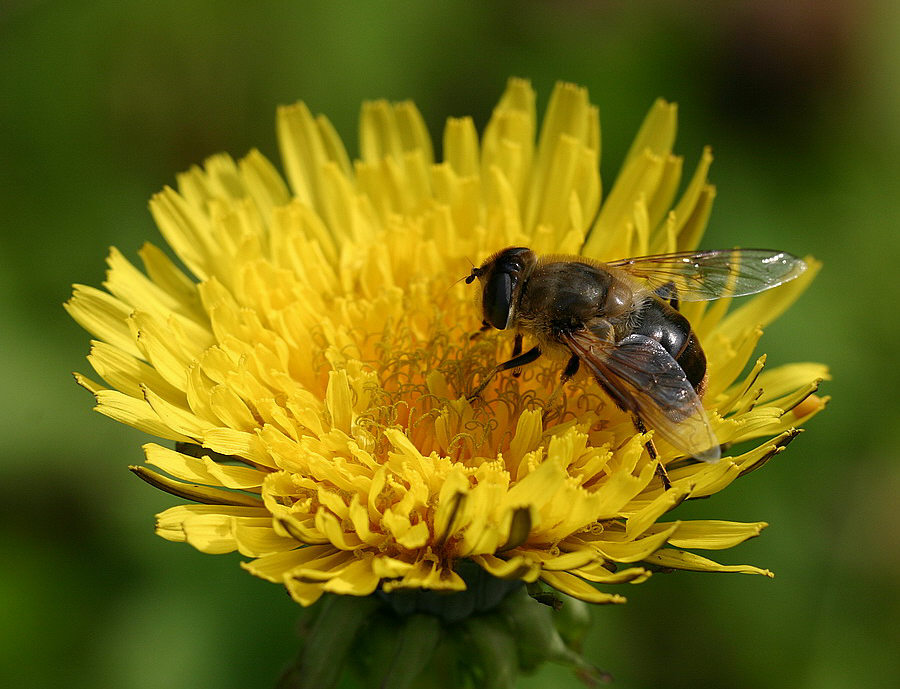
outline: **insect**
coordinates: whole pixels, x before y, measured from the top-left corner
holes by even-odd
[[[778,286],[801,275],[808,267],[802,260],[786,252],[756,249],[715,250],[654,255],[603,263],[579,256],[541,256],[526,247],[508,247],[491,256],[466,278],[466,284],[479,280],[483,315],[482,332],[491,329],[515,331],[512,358],[496,366],[468,396],[474,400],[497,373],[532,363],[544,353],[561,353],[569,358],[560,376],[563,384],[584,366],[617,407],[630,414],[637,430],[645,434],[650,429],[681,453],[705,462],[716,462],[722,454],[701,401],[706,388],[707,367],[705,354],[687,319],[679,311],[679,301],[701,301],[752,294]],[[661,461],[656,468],[666,488],[671,486]],[[656,446],[651,439],[645,445],[651,458],[658,461]],[[523,336],[536,342],[523,353]]]

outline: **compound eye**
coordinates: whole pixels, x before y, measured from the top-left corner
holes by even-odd
[[[483,307],[485,319],[493,327],[499,330],[505,329],[510,319],[512,304],[513,282],[509,273],[494,273],[484,286],[483,299]]]

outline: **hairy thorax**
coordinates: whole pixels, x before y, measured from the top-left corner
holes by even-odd
[[[614,339],[619,326],[630,326],[638,299],[626,279],[621,279],[609,267],[576,261],[549,261],[537,265],[523,287],[515,317],[515,325],[523,333],[534,335],[546,349],[560,344],[560,334],[585,329],[608,329],[608,339]]]

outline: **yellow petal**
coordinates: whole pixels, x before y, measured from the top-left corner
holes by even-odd
[[[132,466],[128,468],[140,478],[159,489],[179,497],[210,505],[231,505],[255,507],[263,505],[261,501],[250,494],[224,490],[172,480],[158,473],[141,466]]]
[[[653,574],[648,570],[641,567],[634,567],[623,569],[616,571],[611,571],[598,563],[594,563],[574,569],[571,571],[578,576],[595,583],[612,584],[631,583],[635,584],[644,582]]]
[[[187,442],[192,442],[196,439],[184,434],[165,423],[146,400],[134,398],[114,390],[98,390],[95,394],[97,401],[96,411],[124,424],[129,425],[150,435],[171,440]]]
[[[665,156],[672,150],[677,129],[677,105],[666,101],[660,98],[656,100],[647,114],[624,160],[623,166],[642,156],[645,150],[650,150],[654,155]]]
[[[208,457],[196,458],[150,443],[143,446],[147,462],[161,469],[172,476],[185,481],[204,483],[210,485],[220,485],[227,488],[241,490],[257,488],[261,485],[266,473],[250,467],[219,464]]]
[[[541,566],[534,560],[518,554],[508,559],[502,559],[492,555],[477,555],[471,559],[478,564],[486,571],[493,576],[500,579],[518,579],[528,582],[532,582],[536,580],[541,571]]]
[[[208,243],[210,236],[209,223],[198,210],[190,205],[172,189],[167,187],[151,199],[150,209],[156,223],[167,242],[184,264],[202,281],[208,276],[211,262],[210,258],[211,250]]]
[[[232,552],[238,547],[233,528],[235,521],[245,520],[270,522],[265,509],[254,507],[214,505],[181,505],[169,509],[157,515],[156,533],[170,541],[186,542],[203,552],[212,553]]]
[[[311,545],[291,550],[269,554],[241,564],[243,567],[255,575],[273,582],[280,582],[294,570],[314,562],[318,562],[332,566],[334,562],[341,563],[345,562],[353,556],[343,552],[337,552],[329,545]]]
[[[172,402],[184,399],[184,394],[165,380],[157,370],[140,359],[119,348],[101,341],[92,340],[91,349],[88,359],[95,371],[110,385],[126,395],[133,397],[142,397],[142,386],[146,386],[160,396]]]
[[[592,545],[606,558],[615,562],[629,563],[642,561],[665,544],[671,535],[677,531],[679,523],[675,522],[659,532],[629,541],[614,542],[609,540],[601,540],[593,541]]]
[[[690,571],[713,572],[729,572],[751,574],[758,574],[770,577],[774,576],[770,571],[747,565],[723,565],[689,552],[666,548],[646,557],[645,562],[663,567]]]
[[[541,579],[557,590],[589,603],[605,604],[626,602],[625,597],[617,594],[611,594],[599,591],[582,579],[564,572],[542,572]]]
[[[372,557],[362,560],[358,560],[350,564],[337,575],[331,578],[324,584],[323,588],[326,592],[364,596],[369,595],[374,592],[379,583],[379,577],[372,569]]]
[[[73,285],[73,296],[63,305],[71,317],[90,333],[99,339],[135,357],[143,358],[143,354],[137,347],[127,322],[133,308],[105,292],[83,285]]]
[[[628,518],[626,524],[626,538],[633,539],[644,533],[655,523],[658,518],[682,502],[691,491],[691,487],[684,486],[675,484],[671,489],[662,491],[657,497],[652,500],[644,507],[632,514],[625,514]]]
[[[144,267],[153,283],[170,296],[177,307],[172,308],[199,322],[203,322],[206,315],[200,307],[200,302],[196,284],[176,266],[172,260],[160,249],[146,241],[138,252],[142,260]]]
[[[297,543],[295,539],[283,536],[274,531],[271,515],[261,518],[244,518],[236,517],[232,519],[232,534],[239,552],[243,555],[249,557],[256,557],[279,552],[296,547]]]
[[[587,237],[582,253],[586,256],[603,260],[608,260],[628,257],[631,249],[630,242],[625,239],[627,235],[626,226],[633,221],[634,205],[642,198],[652,198],[656,193],[666,167],[666,158],[645,149],[626,164],[601,207],[599,214]]]
[[[286,185],[274,166],[259,151],[254,149],[244,158],[239,163],[240,170],[245,183],[258,208],[265,219],[269,220],[275,207],[283,205],[289,201],[290,195]]]
[[[680,522],[677,532],[668,540],[671,545],[682,548],[721,549],[732,547],[758,535],[768,525],[764,522],[743,523],[715,520],[693,520]],[[664,523],[659,523],[652,528],[657,529],[665,529],[668,525]]]
[[[473,121],[469,116],[462,118],[448,118],[444,132],[444,159],[453,169],[456,174],[463,177],[468,176],[478,175],[480,170],[478,138]]]
[[[298,103],[291,106],[283,106],[278,109],[276,120],[280,153],[292,191],[307,206],[314,207],[321,202],[320,178],[323,166],[334,157],[334,151],[329,151],[322,139],[322,132],[304,103]],[[335,138],[331,138],[329,143],[334,144]],[[347,159],[345,154],[337,159]]]
[[[710,147],[704,147],[700,160],[691,179],[673,210],[673,214],[675,221],[674,234],[678,237],[677,246],[671,250],[683,251],[696,249],[707,223],[715,195],[715,189],[707,183],[707,175],[713,159]]]

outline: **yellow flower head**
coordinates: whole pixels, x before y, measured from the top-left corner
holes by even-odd
[[[366,103],[360,125],[361,158],[352,162],[330,123],[299,104],[278,110],[278,136],[287,180],[256,150],[238,162],[219,154],[178,177],[178,191],[167,188],[153,198],[150,209],[166,241],[189,274],[152,244],[141,248],[142,272],[113,248],[104,291],[78,285],[66,308],[95,338],[88,361],[106,385],[76,376],[96,396],[99,412],[169,442],[144,446],[148,467],[132,468],[151,484],[191,501],[158,514],[158,534],[210,553],[241,552],[251,573],[285,585],[296,601],[308,606],[326,592],[360,595],[399,589],[463,590],[458,562],[470,559],[495,577],[543,582],[588,602],[620,602],[625,599],[590,585],[644,581],[653,567],[769,574],[752,566],[723,566],[684,549],[724,549],[758,534],[764,522],[657,521],[684,499],[711,495],[781,451],[825,401],[812,394],[827,371],[818,364],[795,364],[763,372],[764,356],[745,370],[764,325],[783,311],[807,285],[818,265],[787,285],[758,295],[728,313],[728,300],[684,304],[682,310],[706,349],[709,377],[703,402],[718,440],[725,445],[756,438],[759,445],[715,463],[692,462],[659,445],[673,488],[664,491],[641,435],[586,374],[558,389],[560,362],[540,360],[516,376],[500,374],[474,402],[466,396],[497,362],[509,358],[511,339],[498,332],[471,339],[481,321],[474,288],[461,281],[475,263],[507,245],[529,246],[539,253],[580,254],[602,260],[696,248],[704,229],[715,192],[705,179],[711,159],[708,150],[679,197],[682,160],[672,154],[676,108],[660,100],[652,107],[614,183],[601,202],[599,119],[583,88],[557,85],[538,133],[534,94],[527,81],[511,80],[480,140],[471,119],[450,119],[443,135],[444,162],[437,162],[421,116],[413,104]]]

